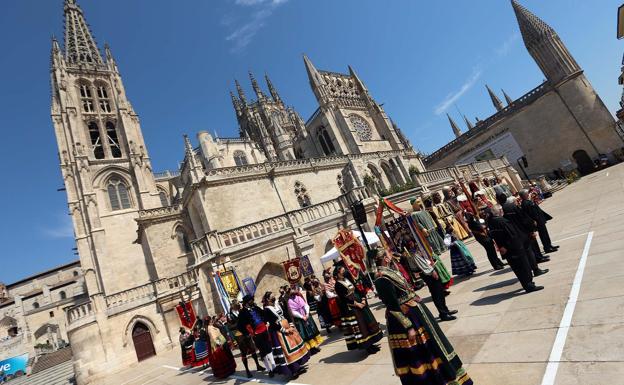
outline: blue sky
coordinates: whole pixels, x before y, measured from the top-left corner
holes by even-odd
[[[449,112],[461,124],[459,110],[470,118],[486,118],[495,111],[483,86],[487,83],[500,94],[501,87],[515,99],[541,83],[543,76],[524,48],[509,0],[450,1],[290,0],[79,0],[100,47],[108,41],[121,69],[128,94],[139,116],[155,170],[175,169],[183,154],[182,134],[205,130],[232,137],[238,131],[228,92],[233,88],[233,78],[238,78],[252,95],[246,72],[251,69],[259,79],[266,70],[285,101],[307,119],[316,107],[301,57],[305,52],[319,69],[346,72],[349,64],[354,67],[373,95],[421,151],[431,152],[453,138],[444,112]],[[56,192],[62,184],[50,115],[49,64],[50,36],[63,37],[62,0],[23,0],[6,2],[0,15],[0,35],[2,39],[0,98],[0,160],[5,188],[0,190],[4,208],[1,236],[0,280],[7,283],[77,258],[71,250],[74,245],[64,192]],[[615,40],[615,15],[619,1],[551,0],[526,0],[521,2],[554,28],[585,71],[589,79],[612,111],[616,110],[622,88],[616,85],[624,43]]]

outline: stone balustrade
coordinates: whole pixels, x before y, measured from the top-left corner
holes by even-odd
[[[440,182],[452,180],[453,177],[449,169],[438,169],[436,170],[432,170],[423,172],[418,174],[419,177],[422,184],[426,185],[431,184],[436,184]]]
[[[94,311],[91,302],[85,302],[87,303],[80,304],[66,309],[67,318],[69,325],[77,321],[94,315]]]
[[[111,308],[139,300],[145,298],[150,298],[155,297],[155,289],[153,283],[150,283],[120,292],[113,294],[105,296],[106,304],[107,308]]]
[[[174,205],[172,206],[161,207],[157,208],[144,210],[139,210],[139,218],[144,219],[163,216],[180,213],[181,209],[180,205]]]
[[[291,228],[292,226],[288,219],[288,216],[286,214],[274,217],[247,225],[239,227],[219,233],[219,237],[223,246],[228,247],[249,241],[271,234],[287,229]]]
[[[287,215],[295,226],[304,224],[344,211],[338,199],[328,201],[324,202],[297,210],[291,212]]]

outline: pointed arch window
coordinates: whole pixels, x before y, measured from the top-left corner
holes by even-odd
[[[178,226],[175,231],[177,240],[179,246],[181,251],[185,253],[189,253],[192,252],[192,249],[189,241],[185,231],[184,230],[181,226]]]
[[[113,158],[120,158],[122,155],[117,134],[116,128],[114,123],[110,121],[106,123],[106,133],[109,146]]]
[[[108,94],[108,91],[105,85],[98,85],[97,88],[97,95],[99,102],[100,109],[102,112],[109,113],[111,112],[111,107]]]
[[[66,292],[64,291],[60,291],[59,295],[61,300],[63,300],[67,298]]]
[[[94,112],[94,106],[92,93],[90,85],[86,83],[80,83],[79,86],[80,94],[83,110],[83,112],[90,113]]]
[[[297,200],[301,208],[307,207],[312,205],[310,197],[308,192],[307,189],[304,184],[298,181],[296,181],[294,187],[294,191],[297,198]]]
[[[131,207],[130,199],[128,191],[128,187],[123,183],[121,179],[115,177],[110,180],[107,187],[111,210],[115,211],[116,210],[127,209]]]
[[[160,190],[159,192],[159,196],[161,204],[164,207],[169,206],[169,201],[167,195],[164,191]]]
[[[247,165],[248,163],[248,161],[246,155],[243,151],[242,151],[239,150],[235,151],[233,155],[236,166],[240,166]]]
[[[335,148],[331,139],[326,129],[323,129],[323,136],[327,144],[328,149],[331,154],[335,153]]]
[[[324,155],[329,155],[335,153],[335,148],[329,134],[324,126],[320,126],[318,130],[318,139],[321,145]]]
[[[354,129],[356,134],[361,141],[368,141],[372,140],[372,130],[370,126],[367,121],[360,116],[356,114],[349,115],[349,119]]]
[[[324,155],[329,155],[330,153],[324,138],[322,134],[318,134],[318,139],[321,145]]]
[[[98,127],[97,123],[92,121],[88,123],[88,128],[91,145],[94,156],[97,159],[102,159],[105,157],[104,150],[101,139],[99,127]]]

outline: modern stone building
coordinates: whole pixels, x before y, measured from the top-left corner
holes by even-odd
[[[74,363],[78,384],[90,383],[131,364],[177,346],[177,333],[180,323],[175,308],[180,300],[191,301],[200,316],[220,310],[231,290],[239,290],[236,280],[224,290],[218,283],[219,275],[234,272],[243,281],[252,281],[259,293],[285,282],[281,262],[297,256],[308,256],[317,272],[321,270],[319,257],[326,252],[339,226],[353,225],[349,204],[361,199],[372,219],[377,194],[395,193],[391,199],[406,208],[410,195],[438,191],[445,185],[494,176],[517,189],[520,185],[517,174],[503,158],[426,172],[421,158],[350,67],[348,74],[318,70],[306,56],[303,61],[320,108],[305,122],[292,107],[287,106],[268,77],[266,94],[252,76],[251,82],[256,98],[252,102],[237,82],[237,95],[231,95],[240,133],[238,138],[220,138],[200,131],[197,149],[185,136],[183,159],[179,171],[154,173],[137,116],[127,96],[119,69],[108,45],[102,55],[75,0],[66,0],[64,48],[53,39],[51,57],[52,119],[57,140],[61,168],[88,300],[67,309],[67,333],[74,352]]]
[[[39,354],[54,351],[68,344],[67,322],[64,309],[88,301],[88,297],[82,276],[82,272],[79,260],[74,262],[31,276],[7,285],[0,284],[0,360],[5,359],[27,353],[32,358]]]
[[[466,119],[468,130],[462,134],[452,118],[450,123],[457,138],[425,158],[426,167],[442,167],[498,157],[505,155],[515,167],[518,158],[526,155],[529,165],[526,172],[533,175],[551,174],[553,170],[561,168],[566,171],[576,168],[583,174],[593,171],[593,161],[602,153],[614,160],[614,152],[620,152],[624,144],[623,138],[617,133],[615,120],[584,74],[581,68],[552,28],[516,1],[512,0],[512,4],[526,48],[544,74],[546,81],[515,100],[505,94],[506,107],[489,87],[487,89],[497,112],[485,120],[479,121],[474,125]]]

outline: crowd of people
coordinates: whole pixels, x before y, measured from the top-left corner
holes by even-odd
[[[493,269],[500,270],[508,264],[527,293],[544,289],[533,282],[533,277],[547,273],[549,269],[542,269],[537,265],[550,259],[541,252],[537,239],[538,235],[546,254],[559,248],[551,242],[546,223],[552,218],[539,207],[542,197],[534,191],[523,190],[513,196],[508,187],[494,184],[486,192],[471,185],[469,190],[456,187],[445,188],[442,193],[411,199],[412,212],[408,213],[395,208],[393,219],[377,224],[380,245],[367,253],[365,265],[343,257],[322,272],[322,281],[314,276],[305,278],[304,283],[281,286],[277,295],[270,291],[264,292],[258,305],[252,295],[245,295],[240,303],[234,300],[227,315],[200,320],[190,333],[182,328],[180,336],[183,364],[193,366],[211,365],[215,377],[223,378],[232,374],[236,367],[232,349],[238,348],[248,378],[254,377],[248,365],[248,357],[252,356],[257,372],[268,371],[269,378],[279,374],[291,381],[304,372],[310,356],[318,353],[324,340],[319,330],[325,329],[329,335],[335,327],[343,331],[346,350],[359,350],[367,354],[377,354],[383,332],[368,304],[369,296],[375,293],[385,306],[387,334],[396,374],[403,384],[473,384],[458,356],[437,323],[456,319],[458,311],[449,309],[446,300],[456,277],[470,277],[477,269],[474,257],[463,241],[472,236],[481,245]],[[440,316],[432,315],[416,292],[425,285]],[[440,257],[447,249],[451,254],[451,274]],[[317,314],[319,324],[312,315]]]

